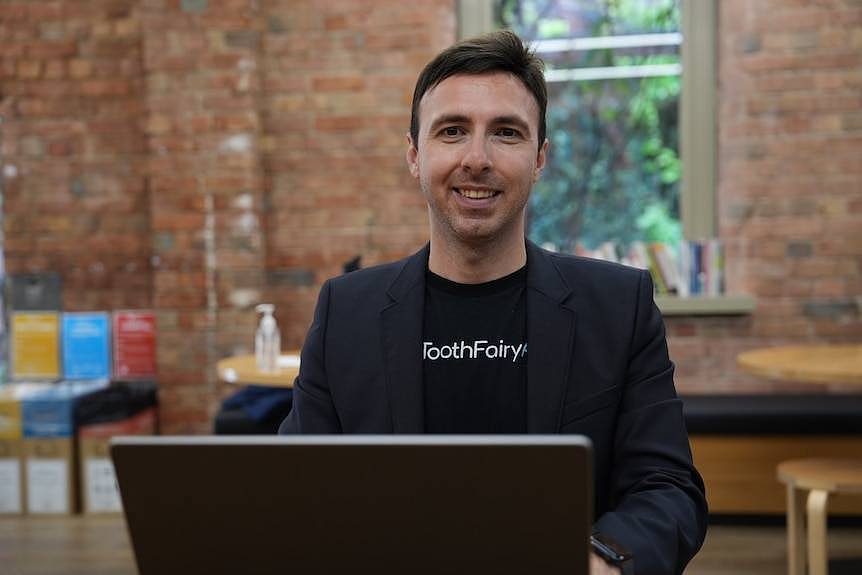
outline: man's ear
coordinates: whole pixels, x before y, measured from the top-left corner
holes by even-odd
[[[536,166],[534,171],[533,182],[537,182],[540,178],[546,164],[547,156],[547,152],[550,144],[547,137],[538,152]]]
[[[406,159],[410,172],[413,177],[418,179],[419,175],[418,155],[418,151],[409,132],[407,135],[407,140],[408,146],[406,152]]]

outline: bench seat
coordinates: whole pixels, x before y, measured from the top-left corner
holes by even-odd
[[[785,395],[712,395],[682,396],[695,465],[704,477],[711,514],[760,515],[785,514],[785,487],[777,479],[776,470],[778,463],[786,460],[810,457],[844,458],[855,457],[862,459],[862,395]],[[830,514],[849,515],[862,515],[862,496],[839,496],[830,501]]]

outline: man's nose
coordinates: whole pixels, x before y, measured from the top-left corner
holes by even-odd
[[[493,166],[487,140],[483,138],[472,138],[466,150],[461,163],[463,168],[472,173],[480,173],[489,169]]]

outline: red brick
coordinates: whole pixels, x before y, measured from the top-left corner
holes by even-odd
[[[359,91],[363,90],[365,83],[362,76],[330,76],[326,77],[315,77],[312,82],[312,87],[315,92],[329,92],[352,91]]]

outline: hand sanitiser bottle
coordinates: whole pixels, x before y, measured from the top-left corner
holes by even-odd
[[[256,362],[258,370],[265,372],[276,372],[278,369],[278,358],[280,354],[280,333],[275,319],[273,316],[274,308],[274,304],[261,304],[256,306],[256,311],[263,314],[256,332],[255,341],[255,348]]]

